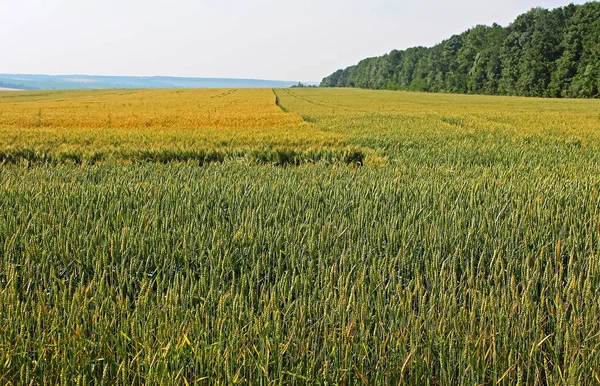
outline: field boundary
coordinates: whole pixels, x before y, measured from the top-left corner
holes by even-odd
[[[0,167],[11,165],[31,167],[47,165],[52,166],[69,164],[82,166],[102,164],[145,163],[174,164],[182,163],[200,166],[229,162],[241,162],[249,164],[279,166],[298,166],[312,164],[362,166],[366,157],[365,151],[352,145],[344,148],[320,148],[300,150],[283,147],[268,149],[235,149],[193,150],[146,150],[84,153],[80,152],[45,152],[28,149],[9,151],[0,151]]]

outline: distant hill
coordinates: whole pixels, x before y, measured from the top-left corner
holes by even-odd
[[[479,25],[459,35],[455,35],[432,48],[416,47],[401,51],[395,50],[383,56],[365,59],[357,64],[336,72],[322,80],[321,87],[357,87],[361,88],[444,92],[552,97],[600,97],[600,2],[590,2],[583,5],[570,5],[550,11],[542,8],[535,8],[520,16],[507,27]]]
[[[288,81],[245,79],[211,78],[173,77],[158,76],[148,77],[120,76],[61,75],[36,75],[14,74],[0,74],[0,88],[5,88],[29,90],[40,90],[59,89],[63,90],[76,89],[99,89],[122,88],[285,88],[298,84],[298,82]]]

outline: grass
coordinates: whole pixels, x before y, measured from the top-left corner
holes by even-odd
[[[516,384],[595,384],[600,381],[600,247],[600,184],[597,101],[562,101],[514,98],[436,95],[355,90],[276,90],[278,101],[289,113],[278,108],[271,92],[273,111],[321,138],[335,138],[331,148],[301,145],[267,153],[258,139],[241,157],[217,158],[220,147],[173,149],[159,144],[122,146],[117,150],[138,157],[128,160],[117,152],[97,162],[6,162],[0,169],[0,383],[5,384],[427,384],[431,385]],[[318,155],[309,163],[300,158],[311,151]]]

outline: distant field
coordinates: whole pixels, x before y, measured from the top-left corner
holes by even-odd
[[[0,95],[0,325],[0,384],[235,384],[588,385],[600,383],[600,106],[595,100],[560,100],[328,89],[228,90],[180,90],[7,93]]]
[[[0,94],[0,159],[5,162],[80,163],[147,161],[171,162],[192,161],[203,163],[238,158],[296,164],[323,160],[338,162],[358,160],[362,164],[412,157],[417,153],[430,157],[448,157],[448,151],[454,151],[467,162],[482,162],[522,150],[537,150],[536,144],[596,147],[600,136],[597,101],[584,101],[453,95],[358,90],[312,89],[230,89],[162,90],[35,91]],[[504,158],[504,162],[518,162],[511,158]],[[281,108],[275,106],[276,97]]]
[[[274,92],[269,89],[203,89],[195,90],[46,91],[12,93],[0,96],[0,159],[11,163],[24,161],[54,163],[70,162],[91,164],[106,161],[126,161],[145,160],[165,162],[174,161],[191,161],[204,162],[221,161],[227,158],[249,157],[259,160],[299,162],[304,159],[339,158],[348,152],[340,135],[319,131],[296,115],[283,113],[276,105]]]
[[[477,162],[487,158],[491,167],[496,162],[515,163],[518,159],[492,159],[518,152],[525,156],[532,151],[541,156],[550,156],[550,148],[574,155],[581,149],[597,148],[600,143],[600,103],[595,100],[572,100],[442,94],[338,89],[284,89],[278,92],[282,105],[312,123],[314,127],[327,132],[342,135],[354,144],[373,149],[394,160],[421,155],[429,158],[442,157],[451,162],[455,157],[464,158],[464,162]]]

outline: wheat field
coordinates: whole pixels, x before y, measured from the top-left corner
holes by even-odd
[[[312,159],[321,155],[335,159],[346,151],[342,136],[320,131],[303,121],[299,116],[285,113],[276,106],[274,91],[266,89],[251,90],[243,89],[209,89],[191,90],[172,90],[62,91],[0,93],[0,159],[9,162],[74,163],[125,162],[140,160],[219,162],[226,158],[238,158],[250,155],[257,159],[276,159],[278,153],[292,152],[298,157]]]
[[[279,89],[275,90],[167,90],[0,93],[0,339],[0,384],[159,384],[227,384],[590,385],[600,383],[600,105],[595,100],[559,100],[330,89]]]

